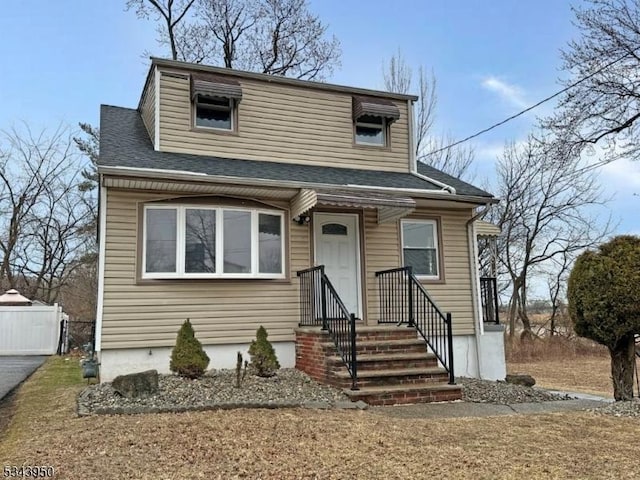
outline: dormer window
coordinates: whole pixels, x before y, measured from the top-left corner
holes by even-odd
[[[354,96],[352,101],[353,107],[354,131],[354,141],[357,145],[374,146],[384,147],[389,145],[389,125],[400,118],[400,113],[399,108],[391,101],[383,98],[371,97]]]
[[[386,145],[386,120],[380,117],[370,116],[365,115],[357,119],[355,123],[355,143],[362,145],[375,145],[382,146]]]
[[[242,97],[242,91],[239,82],[234,79],[210,74],[192,74],[191,79],[191,92],[194,127],[225,131],[237,131],[237,106]]]
[[[229,98],[209,97],[202,95],[197,95],[195,101],[195,126],[200,127],[211,128],[223,130],[234,130],[234,123],[233,119],[234,107],[234,100]]]

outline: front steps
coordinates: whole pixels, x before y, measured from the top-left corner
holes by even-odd
[[[448,374],[438,363],[434,354],[427,351],[423,340],[419,339],[415,329],[404,326],[378,326],[370,327],[360,326],[356,332],[359,390],[351,390],[352,382],[350,375],[327,332],[322,332],[319,327],[305,327],[296,330],[296,367],[321,383],[344,388],[346,394],[354,401],[361,400],[371,405],[385,405],[419,403],[459,400],[462,394],[460,385],[448,385]]]

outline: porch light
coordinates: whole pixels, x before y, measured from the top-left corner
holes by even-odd
[[[297,216],[294,216],[292,220],[299,225],[307,225],[309,224],[311,219],[309,215],[301,215]]]

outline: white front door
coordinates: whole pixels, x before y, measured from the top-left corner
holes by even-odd
[[[315,241],[315,265],[324,265],[326,274],[350,313],[354,313],[358,318],[362,318],[361,303],[359,234],[357,214],[321,213],[315,213],[313,222]]]

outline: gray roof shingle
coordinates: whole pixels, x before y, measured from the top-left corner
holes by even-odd
[[[185,171],[215,176],[224,176],[246,178],[319,183],[340,186],[354,185],[431,190],[441,190],[440,186],[411,174],[346,168],[327,167],[280,163],[276,162],[234,159],[220,157],[155,151],[138,111],[134,109],[102,105],[101,109],[100,126],[100,156],[98,162],[98,167],[123,167]],[[429,172],[424,174],[456,188],[457,193],[463,195],[491,196],[490,194],[429,167]],[[440,180],[447,177],[447,181]]]

